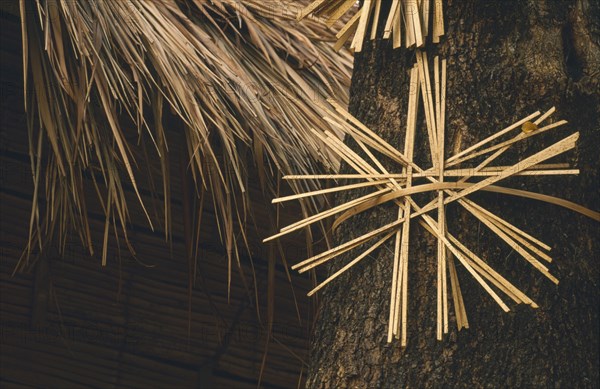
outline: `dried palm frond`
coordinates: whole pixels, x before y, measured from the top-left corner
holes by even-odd
[[[91,1],[21,0],[24,78],[29,127],[31,161],[35,187],[27,259],[35,244],[41,248],[51,239],[62,239],[72,227],[93,254],[93,247],[88,220],[85,187],[94,190],[105,216],[102,263],[106,265],[108,236],[111,230],[126,241],[131,201],[127,196],[125,185],[133,189],[151,227],[161,224],[168,239],[171,225],[169,147],[184,138],[185,164],[193,177],[197,195],[210,190],[214,202],[221,236],[230,257],[237,252],[235,227],[246,220],[247,154],[253,154],[263,188],[267,188],[274,169],[284,172],[311,172],[314,164],[336,164],[320,151],[320,144],[308,129],[331,129],[331,124],[326,121],[319,100],[329,96],[346,103],[353,60],[348,52],[336,53],[328,43],[335,38],[324,26],[314,21],[297,23],[285,4],[280,2],[217,0],[161,0]],[[144,202],[138,182],[142,171],[148,169],[148,181],[156,174],[149,166],[153,159],[159,159],[162,189],[156,192],[164,198],[163,217],[157,217]],[[46,205],[42,209],[39,199],[43,194]],[[166,116],[178,118],[177,127]],[[142,147],[149,142],[154,149]]]

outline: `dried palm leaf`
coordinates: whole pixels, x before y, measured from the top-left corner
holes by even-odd
[[[329,43],[335,39],[325,26],[313,20],[297,24],[285,3],[276,2],[219,0],[162,0],[92,1],[21,0],[26,105],[30,126],[30,150],[35,189],[27,258],[35,246],[42,247],[52,239],[62,239],[69,230],[77,231],[92,254],[93,246],[89,225],[85,188],[93,188],[105,217],[102,263],[106,264],[109,233],[123,237],[131,250],[127,235],[132,200],[128,192],[134,192],[151,228],[159,224],[169,239],[171,226],[169,156],[172,145],[184,138],[185,166],[195,182],[194,190],[200,198],[205,190],[210,191],[215,207],[221,237],[227,249],[230,264],[238,251],[237,246],[249,205],[246,195],[249,155],[253,155],[264,190],[269,188],[273,171],[310,173],[316,163],[331,166],[336,163],[312,134],[312,128],[334,131],[336,125],[325,120],[321,100],[327,96],[346,103],[353,59],[348,51],[335,52]],[[162,177],[162,188],[156,191],[165,201],[161,213],[146,206],[138,180],[152,180],[157,173]],[[180,125],[174,126],[165,116],[178,117]],[[302,186],[318,190],[315,181]],[[39,199],[44,195],[47,204],[41,208]],[[161,161],[158,167],[152,164],[153,157]],[[145,143],[153,145],[153,149],[145,150]]]

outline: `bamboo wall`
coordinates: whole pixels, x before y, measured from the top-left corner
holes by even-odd
[[[254,206],[257,230],[249,229],[256,279],[254,283],[248,254],[241,255],[247,289],[234,268],[230,300],[227,295],[227,256],[219,240],[210,201],[205,201],[201,245],[194,286],[191,292],[191,317],[189,313],[188,266],[184,245],[181,196],[181,181],[177,173],[172,176],[173,239],[171,248],[160,229],[153,233],[145,223],[141,209],[132,206],[132,240],[139,262],[131,257],[121,243],[120,256],[115,240],[111,238],[107,267],[101,267],[101,246],[104,223],[96,205],[90,200],[90,219],[92,234],[96,239],[95,255],[91,258],[75,236],[67,240],[63,254],[52,246],[28,272],[11,275],[25,245],[28,232],[32,191],[26,123],[23,107],[20,19],[9,11],[1,14],[2,96],[0,182],[0,322],[1,328],[0,387],[94,387],[111,388],[128,387],[151,388],[216,387],[229,388],[256,387],[266,342],[266,299],[267,271],[266,250],[259,240],[269,235],[267,214],[273,212],[272,206]],[[262,387],[296,387],[301,379],[301,371],[306,371],[308,328],[311,322],[312,302],[304,296],[310,288],[309,278],[292,275],[299,313],[282,262],[278,261],[276,269],[276,286],[274,340],[270,341]],[[297,235],[284,245],[292,261],[304,258],[303,235]],[[291,223],[299,218],[297,208],[287,205],[281,218]],[[257,319],[256,299],[262,320]],[[258,198],[258,188],[250,188]],[[144,200],[152,203],[147,193]],[[259,294],[255,299],[255,283]]]

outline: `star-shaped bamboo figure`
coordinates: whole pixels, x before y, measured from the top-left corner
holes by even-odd
[[[552,123],[543,124],[554,112],[554,107],[543,114],[536,112],[450,157],[445,159],[445,126],[446,60],[434,59],[434,82],[432,86],[427,56],[417,50],[417,62],[410,72],[410,86],[417,86],[409,96],[404,151],[400,152],[350,114],[334,101],[329,101],[334,108],[331,115],[339,115],[347,119],[345,127],[339,129],[342,134],[352,138],[367,158],[361,157],[333,133],[313,131],[315,135],[328,149],[351,167],[356,173],[347,174],[285,176],[289,180],[305,180],[312,179],[335,180],[346,179],[360,182],[273,199],[274,204],[328,193],[354,190],[360,188],[373,188],[372,192],[306,218],[281,229],[279,233],[264,240],[268,241],[307,227],[328,217],[336,216],[332,230],[352,216],[385,203],[394,202],[398,207],[397,220],[291,266],[301,273],[314,268],[341,254],[369,243],[368,248],[309,292],[309,297],[360,261],[391,238],[395,240],[388,330],[387,339],[399,338],[402,346],[407,344],[407,329],[409,238],[412,221],[416,220],[437,238],[437,339],[441,340],[444,333],[448,333],[448,283],[450,287],[458,329],[468,328],[468,321],[457,274],[455,258],[506,312],[510,310],[500,295],[505,294],[517,304],[523,303],[537,309],[537,304],[462,243],[446,227],[445,206],[456,201],[551,281],[558,285],[558,280],[550,272],[546,264],[553,260],[547,253],[551,247],[471,200],[468,196],[479,191],[488,191],[536,199],[568,208],[600,221],[600,214],[568,201],[555,197],[494,185],[511,176],[579,174],[579,170],[570,168],[567,164],[543,164],[547,160],[574,148],[579,137],[577,132],[544,149],[509,166],[494,166],[490,164],[520,141],[542,134],[567,123],[563,120]],[[423,106],[432,166],[425,170],[413,162],[414,146],[420,100]],[[389,172],[375,155],[375,151],[397,163],[401,171]],[[411,196],[425,192],[435,192],[434,200],[420,206]],[[482,160],[475,167],[457,169],[458,165],[478,158]],[[418,180],[427,182],[417,184]]]

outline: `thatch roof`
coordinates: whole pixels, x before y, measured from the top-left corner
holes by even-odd
[[[316,164],[332,164],[310,132],[312,128],[334,130],[335,126],[323,119],[323,99],[329,96],[346,103],[351,71],[351,55],[348,51],[335,52],[330,43],[335,35],[315,19],[297,23],[294,8],[280,2],[242,1],[131,1],[93,2],[20,1],[20,12],[22,17],[24,80],[29,121],[30,150],[35,189],[28,255],[36,244],[41,248],[53,239],[62,240],[69,229],[74,229],[91,252],[98,246],[103,246],[102,262],[106,263],[108,234],[121,235],[128,247],[127,232],[133,204],[141,205],[149,226],[164,232],[168,240],[173,221],[170,210],[170,192],[173,173],[169,157],[177,141],[183,144],[185,170],[193,176],[192,190],[200,200],[205,190],[210,193],[215,204],[221,237],[231,256],[245,237],[235,232],[235,225],[245,226],[249,201],[246,195],[248,162],[256,164],[263,189],[276,190],[268,182],[279,173],[303,173]],[[105,215],[105,232],[103,242],[92,242],[87,217],[88,203],[84,195],[84,176],[91,177],[96,195]],[[149,179],[155,196],[164,203],[155,210],[143,202],[138,183]],[[127,199],[123,186],[132,186],[138,199]],[[43,193],[47,200],[46,206],[40,208],[39,199]]]
[[[246,231],[252,257],[245,249],[239,249],[240,261],[228,275],[228,252],[219,241],[218,218],[209,188],[202,203],[196,196],[191,169],[183,176],[179,161],[187,159],[185,131],[180,119],[165,107],[164,121],[170,156],[169,211],[173,221],[167,245],[164,236],[160,160],[145,126],[139,144],[137,131],[120,116],[123,135],[128,144],[139,193],[156,227],[153,233],[118,156],[109,154],[124,180],[120,188],[128,208],[127,234],[137,257],[128,255],[120,228],[116,228],[121,244],[116,241],[112,216],[107,242],[107,267],[100,269],[102,248],[92,257],[78,235],[80,228],[67,214],[64,224],[58,219],[54,236],[41,234],[46,245],[40,256],[36,246],[32,246],[33,259],[27,272],[12,274],[27,239],[30,209],[34,197],[26,118],[23,108],[22,48],[18,9],[2,12],[2,73],[2,135],[0,205],[1,209],[0,314],[3,335],[0,356],[0,387],[72,387],[77,386],[126,387],[206,386],[208,381],[212,387],[254,387],[261,374],[263,387],[292,387],[302,380],[301,371],[306,371],[307,334],[314,314],[308,299],[302,299],[311,286],[310,278],[292,275],[260,240],[274,231],[268,221],[276,208],[265,205],[256,167],[250,158],[252,149],[240,141],[240,164],[246,162],[246,195],[253,202]],[[97,247],[103,245],[106,223],[104,177],[91,153],[88,164],[73,165],[77,194],[85,204],[90,240]],[[56,162],[44,127],[38,201],[42,232],[54,222],[45,216],[54,203],[63,208],[50,211],[59,218],[73,196],[68,178],[56,178]],[[306,256],[304,239],[293,239],[283,242],[289,255]],[[198,259],[190,261],[186,238],[190,235],[184,221],[186,213],[199,242],[192,253]],[[278,213],[280,223],[287,224],[297,217],[301,209],[287,206]],[[96,122],[103,123],[98,101],[91,99],[88,108],[97,114]],[[39,123],[34,119],[32,130],[36,158]],[[104,141],[112,135],[112,131],[99,125],[97,130]],[[32,98],[36,90],[31,77],[25,92]],[[93,145],[81,141],[81,152],[95,152]],[[274,279],[277,295],[263,293]],[[184,181],[189,184],[187,209],[183,200]],[[237,239],[243,240],[240,225],[234,221]],[[306,106],[308,101],[295,97],[289,101]],[[113,154],[112,143],[98,144]],[[296,71],[309,77],[311,70],[305,67]],[[35,103],[29,106],[29,114],[38,115]],[[214,142],[215,154],[222,159],[220,146]],[[39,23],[38,17],[27,14],[28,21]],[[154,131],[152,114],[148,115],[148,126]],[[51,187],[45,189],[46,176]],[[93,182],[98,184],[101,200]]]

